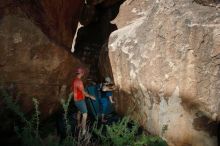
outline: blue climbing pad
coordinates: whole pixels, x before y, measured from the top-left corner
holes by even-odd
[[[88,112],[94,116],[95,117],[101,116],[99,115],[101,114],[100,111],[101,107],[100,102],[99,87],[98,85],[92,85],[87,87],[86,86],[86,91],[91,95],[97,98],[95,99],[97,100],[93,100],[89,98],[86,98],[86,102],[88,110]]]
[[[86,86],[86,91],[91,95],[95,96],[96,98],[96,100],[93,100],[89,98],[86,98],[86,102],[89,114],[93,115],[94,117],[98,117],[100,116],[102,112],[102,108],[101,101],[103,97],[102,96],[101,89],[101,85],[91,85],[87,87]],[[107,107],[105,113],[106,115],[111,113],[115,110],[114,109],[109,99],[107,97],[106,101],[106,105]]]

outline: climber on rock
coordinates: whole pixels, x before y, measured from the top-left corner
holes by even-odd
[[[112,104],[114,103],[114,102],[112,98],[113,94],[112,91],[116,89],[116,87],[112,82],[110,77],[106,77],[105,80],[105,81],[101,86],[101,102],[102,110],[101,121],[104,123],[108,121],[105,119],[105,115],[107,111],[108,105],[108,101],[109,99]]]
[[[81,79],[84,75],[85,74],[85,70],[82,68],[78,68],[76,71],[76,77],[73,79],[72,84],[72,90],[74,102],[79,111],[78,110],[77,117],[78,127],[81,127],[82,129],[82,135],[85,135],[86,131],[86,127],[87,113],[87,107],[85,101],[85,97],[88,97],[94,100],[96,100],[96,98],[95,97],[90,95],[84,90],[84,86],[82,81]],[[81,113],[82,115],[82,121],[81,118]]]

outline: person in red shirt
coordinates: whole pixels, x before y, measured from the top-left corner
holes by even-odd
[[[74,102],[79,111],[77,114],[78,126],[81,126],[82,128],[82,134],[84,135],[86,132],[86,128],[87,112],[87,107],[85,101],[85,97],[88,97],[94,100],[96,100],[96,98],[95,97],[90,95],[84,90],[84,86],[82,80],[80,79],[84,76],[85,72],[84,69],[80,68],[78,68],[76,72],[77,74],[73,81],[72,82],[72,90]],[[82,113],[82,119],[80,122],[81,116]]]

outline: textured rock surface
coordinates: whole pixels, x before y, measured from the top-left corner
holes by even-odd
[[[67,0],[63,1],[59,0],[35,0],[31,1],[25,0],[21,0],[18,6],[36,23],[42,30],[45,34],[50,37],[50,39],[59,44],[65,47],[70,48],[71,48],[72,40],[76,30],[81,11],[82,10],[84,1],[82,0]]]
[[[66,1],[54,0],[31,0],[33,1],[25,0],[5,0],[0,2],[0,17],[1,17],[9,13],[12,14],[18,15],[17,12],[19,10],[25,12],[25,15],[27,15],[29,19],[30,19],[52,40],[62,46],[69,48],[71,47],[72,39],[76,30],[81,11],[83,7],[83,1],[81,0],[70,0]]]
[[[70,0],[66,1],[54,0],[35,0],[31,1],[25,0],[6,0],[0,2],[0,38],[1,36],[0,45],[1,54],[0,61],[0,71],[1,79],[7,84],[14,82],[16,87],[23,98],[21,102],[25,106],[23,106],[26,111],[30,111],[32,101],[25,97],[37,97],[42,98],[43,102],[45,103],[42,108],[49,111],[44,111],[45,115],[53,112],[52,108],[47,107],[48,103],[58,102],[53,100],[59,100],[61,87],[69,88],[63,84],[68,84],[74,67],[75,66],[81,63],[63,49],[70,51],[70,48],[75,31],[82,11],[85,5],[83,0]],[[87,40],[95,40],[87,43],[91,45],[100,41],[101,42],[100,47],[105,41],[106,33],[109,37],[109,30],[105,28],[105,24],[110,25],[108,16],[108,13],[113,13],[109,8],[103,9],[103,7],[110,7],[120,0],[108,1],[110,0],[100,1],[93,1],[95,6],[96,4],[103,3],[99,11],[94,5],[94,13],[100,17],[93,25],[95,26],[89,29],[94,29],[91,34],[89,30],[85,30],[85,34],[92,35],[97,32],[102,28],[98,36]],[[97,19],[89,15],[85,14],[82,21],[84,21],[88,26],[92,19]],[[91,60],[88,64],[96,65]],[[87,54],[92,51],[88,49]],[[80,44],[81,45],[87,41],[85,41]],[[99,48],[93,47],[95,50]],[[116,8],[120,6],[118,4]],[[80,60],[84,61],[83,58]],[[82,55],[77,57],[82,57]]]
[[[203,5],[211,6],[215,6],[220,3],[220,1],[218,0],[193,0],[196,2]]]
[[[125,114],[130,108],[132,117],[136,119],[150,132],[164,137],[168,142],[170,146],[217,146],[217,140],[216,135],[217,125],[214,121],[220,120],[220,87],[220,42],[220,10],[217,8],[203,6],[188,0],[161,0],[157,1],[153,0],[144,1],[142,5],[135,7],[136,2],[132,0],[122,4],[119,16],[115,21],[120,23],[120,26],[125,26],[116,31],[110,36],[109,51],[109,55],[115,83],[119,86],[118,99],[116,99],[118,104],[118,111]],[[133,18],[124,19],[128,15]],[[132,7],[133,11],[129,12]]]
[[[87,0],[87,2],[89,5],[93,5],[102,4],[104,6],[110,6],[118,2],[118,1],[122,1],[120,0]]]
[[[101,50],[99,56],[99,60],[98,64],[99,68],[99,71],[103,79],[108,76],[109,77],[113,78],[112,69],[109,58],[108,56],[107,58],[108,54],[108,49],[107,45],[104,45]]]
[[[88,25],[92,21],[96,20],[103,13],[99,10],[97,10],[96,5],[100,4],[98,9],[107,9],[112,6],[121,1],[122,0],[89,0],[87,1],[89,5],[85,5],[83,0],[67,0],[63,1],[59,0],[31,0],[33,1],[27,0],[5,0],[0,2],[0,17],[1,17],[8,13],[15,13],[17,16],[17,9],[22,10],[37,26],[41,28],[41,29],[50,39],[66,48],[70,50],[73,38],[78,25],[78,21],[81,16],[81,23],[84,25]]]
[[[31,1],[25,0],[6,0],[0,2],[0,48],[1,52],[0,63],[0,70],[1,80],[3,80],[6,85],[10,86],[10,84],[14,82],[16,89],[21,97],[20,101],[26,112],[32,109],[32,100],[26,97],[34,97],[41,98],[42,102],[41,109],[44,111],[42,115],[48,116],[49,113],[53,113],[53,106],[57,106],[61,92],[60,90],[64,89],[69,90],[68,86],[74,66],[78,65],[81,63],[62,48],[70,52],[70,48],[72,41],[84,4],[83,0],[54,1],[48,0],[35,0]],[[81,51],[87,53],[98,50],[97,43],[100,43],[100,48],[110,34],[109,29],[106,29],[105,25],[110,28],[109,18],[113,18],[108,16],[110,14],[115,17],[117,15],[109,8],[119,0],[102,2],[98,9],[93,6],[97,18],[90,18],[93,19],[97,19],[97,22],[93,22],[94,27],[85,30],[85,34],[91,35],[88,44],[94,48],[93,50]],[[85,15],[84,20],[89,26],[90,21],[86,21],[91,16]],[[90,61],[86,64],[98,65]],[[115,9],[119,8],[119,4],[116,4],[118,5],[112,7]],[[96,37],[91,37],[94,33],[98,33]],[[83,34],[81,40],[88,37]],[[80,46],[87,41],[80,42]],[[83,55],[79,56],[83,62]],[[96,70],[98,68],[94,68],[91,72]],[[52,108],[47,108],[49,104]],[[92,33],[90,34],[90,29],[92,29]],[[108,8],[105,9],[106,5]]]
[[[12,90],[16,90],[16,96],[17,100],[21,103],[22,109],[26,112],[32,110],[32,97],[38,98],[40,103],[40,107],[42,118],[47,117],[51,114],[57,109],[60,104],[60,98],[66,95],[69,91],[69,85],[74,74],[73,73],[74,67],[80,65],[80,61],[76,59],[69,53],[63,48],[51,42],[43,32],[36,25],[26,18],[13,15],[5,15],[0,21],[0,50],[1,54],[0,59],[0,67],[1,83],[3,80],[3,85],[8,86],[13,86]]]

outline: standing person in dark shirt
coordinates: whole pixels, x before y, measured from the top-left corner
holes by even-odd
[[[108,105],[108,101],[109,99],[111,103],[114,103],[113,98],[112,100],[113,96],[112,91],[116,89],[117,88],[113,85],[110,77],[106,77],[105,80],[105,81],[102,86],[101,89],[101,98],[102,112],[102,116],[101,114],[102,118],[101,121],[104,123],[108,121],[105,119],[105,115],[107,111]]]

